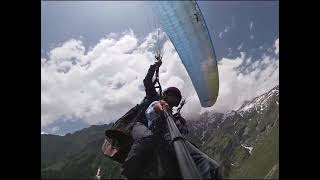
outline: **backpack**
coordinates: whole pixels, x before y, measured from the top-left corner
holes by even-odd
[[[145,124],[143,116],[145,111],[148,107],[153,101],[158,99],[160,97],[147,97],[143,100],[141,104],[138,104],[134,107],[130,109],[127,113],[117,120],[113,126],[109,129],[105,131],[106,138],[104,143],[102,147],[103,154],[111,159],[120,163],[124,163],[125,160],[131,148],[133,141],[131,134],[132,129],[136,122],[140,121]]]

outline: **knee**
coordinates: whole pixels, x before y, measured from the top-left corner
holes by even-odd
[[[131,134],[134,141],[139,141],[143,139],[145,139],[153,135],[151,131],[152,130],[150,130],[145,126],[141,123],[137,123],[133,128]]]

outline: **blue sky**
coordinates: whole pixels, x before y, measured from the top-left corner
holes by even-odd
[[[233,104],[238,104],[267,90],[278,83],[278,75],[270,79],[266,86],[262,81],[252,82],[251,76],[255,79],[265,73],[264,70],[269,67],[275,67],[278,60],[275,46],[279,41],[279,3],[275,1],[267,1],[263,2],[255,1],[224,2],[214,1],[197,1],[209,29],[218,61],[221,61],[221,74],[227,83],[221,84],[220,89],[226,89],[221,93],[221,98],[229,96],[228,93],[236,94],[232,99],[222,99]],[[57,2],[53,1],[41,1],[41,55],[43,62],[60,62],[76,50],[76,57],[90,59],[89,52],[99,48],[103,40],[112,37],[119,42],[123,36],[127,45],[137,46],[146,41],[146,38],[153,29],[159,26],[151,9],[147,6],[145,1],[134,2],[130,1],[98,1],[94,2],[74,1]],[[117,75],[116,70],[112,75],[108,66],[101,63],[91,75],[85,76],[81,74],[75,75],[78,70],[68,76],[60,76],[50,70],[49,66],[42,64],[42,117],[41,121],[43,125],[41,131],[56,134],[65,134],[86,127],[90,124],[100,124],[113,121],[100,118],[107,115],[113,120],[143,97],[143,93],[137,96],[137,100],[128,102],[123,94],[115,95],[119,99],[112,99],[106,97],[105,102],[113,102],[113,105],[104,103],[98,100],[105,89],[98,85],[101,81],[93,79],[101,77],[104,83],[129,85],[121,75]],[[146,59],[145,67],[136,67],[126,70],[129,74],[134,70],[142,74],[137,74],[137,78],[141,78],[150,63]],[[174,73],[167,77],[169,84],[184,79],[183,68],[180,74]],[[249,94],[237,94],[240,90],[245,90],[245,86],[249,86],[247,82],[254,86]],[[243,73],[247,72],[250,76],[239,77],[239,72],[234,75],[233,69],[243,69]],[[237,106],[231,106],[226,103],[217,107],[233,109]],[[87,81],[93,89],[80,85],[82,81]],[[122,60],[127,57],[121,55],[113,57],[111,61],[118,58]],[[106,77],[112,76],[120,82],[109,81]],[[88,89],[80,92],[73,90],[80,87]],[[98,59],[108,59],[100,53]],[[110,74],[97,73],[101,71],[110,71]],[[190,111],[199,108],[189,106]],[[78,102],[85,105],[75,107]],[[76,102],[69,102],[75,99],[82,99]],[[119,108],[110,111],[114,105]],[[89,103],[96,102],[90,106],[84,106]],[[65,52],[68,47],[72,51]],[[247,71],[243,67],[251,67]],[[92,55],[93,59],[99,55]],[[191,91],[188,96],[193,97]],[[114,37],[109,33],[115,33]],[[64,101],[70,97],[70,101]],[[125,88],[124,92],[130,90]],[[240,64],[247,64],[241,67]],[[86,96],[79,96],[86,93]],[[259,72],[254,71],[259,68]],[[235,81],[239,84],[234,85]]]
[[[78,38],[82,37],[83,42],[85,46],[92,46],[107,34],[114,32],[120,32],[129,28],[133,29],[139,39],[145,37],[152,27],[155,27],[155,16],[150,8],[147,7],[146,2],[140,1],[114,1],[78,2],[68,1],[62,2],[46,1],[42,1],[42,9],[41,13],[42,21],[42,32],[41,37],[42,56],[45,56],[50,49],[71,38]],[[208,26],[218,59],[219,60],[229,54],[229,47],[234,52],[233,56],[239,53],[238,47],[243,43],[244,50],[249,50],[258,49],[261,45],[265,48],[273,44],[278,37],[279,27],[279,3],[275,1],[264,2],[254,1],[224,2],[214,1],[197,1]],[[250,31],[250,23],[252,22],[252,28]],[[222,38],[218,37],[222,31]],[[249,39],[252,34],[253,39]],[[227,29],[228,32],[223,32]]]

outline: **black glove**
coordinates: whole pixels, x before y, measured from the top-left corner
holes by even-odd
[[[155,58],[156,60],[161,61],[162,60],[162,56],[159,54],[160,55],[156,55]]]
[[[156,61],[154,65],[157,65],[155,66],[160,67],[162,63],[162,62],[163,61],[159,60],[157,61]]]

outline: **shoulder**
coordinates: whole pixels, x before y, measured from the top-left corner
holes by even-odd
[[[153,111],[154,110],[154,106],[160,102],[158,101],[154,101],[148,106],[147,111]]]
[[[144,107],[149,107],[150,105],[151,104],[156,101],[158,100],[157,96],[145,96],[141,103],[139,104]]]
[[[149,106],[149,107],[154,106],[160,102],[158,101],[153,101]]]

